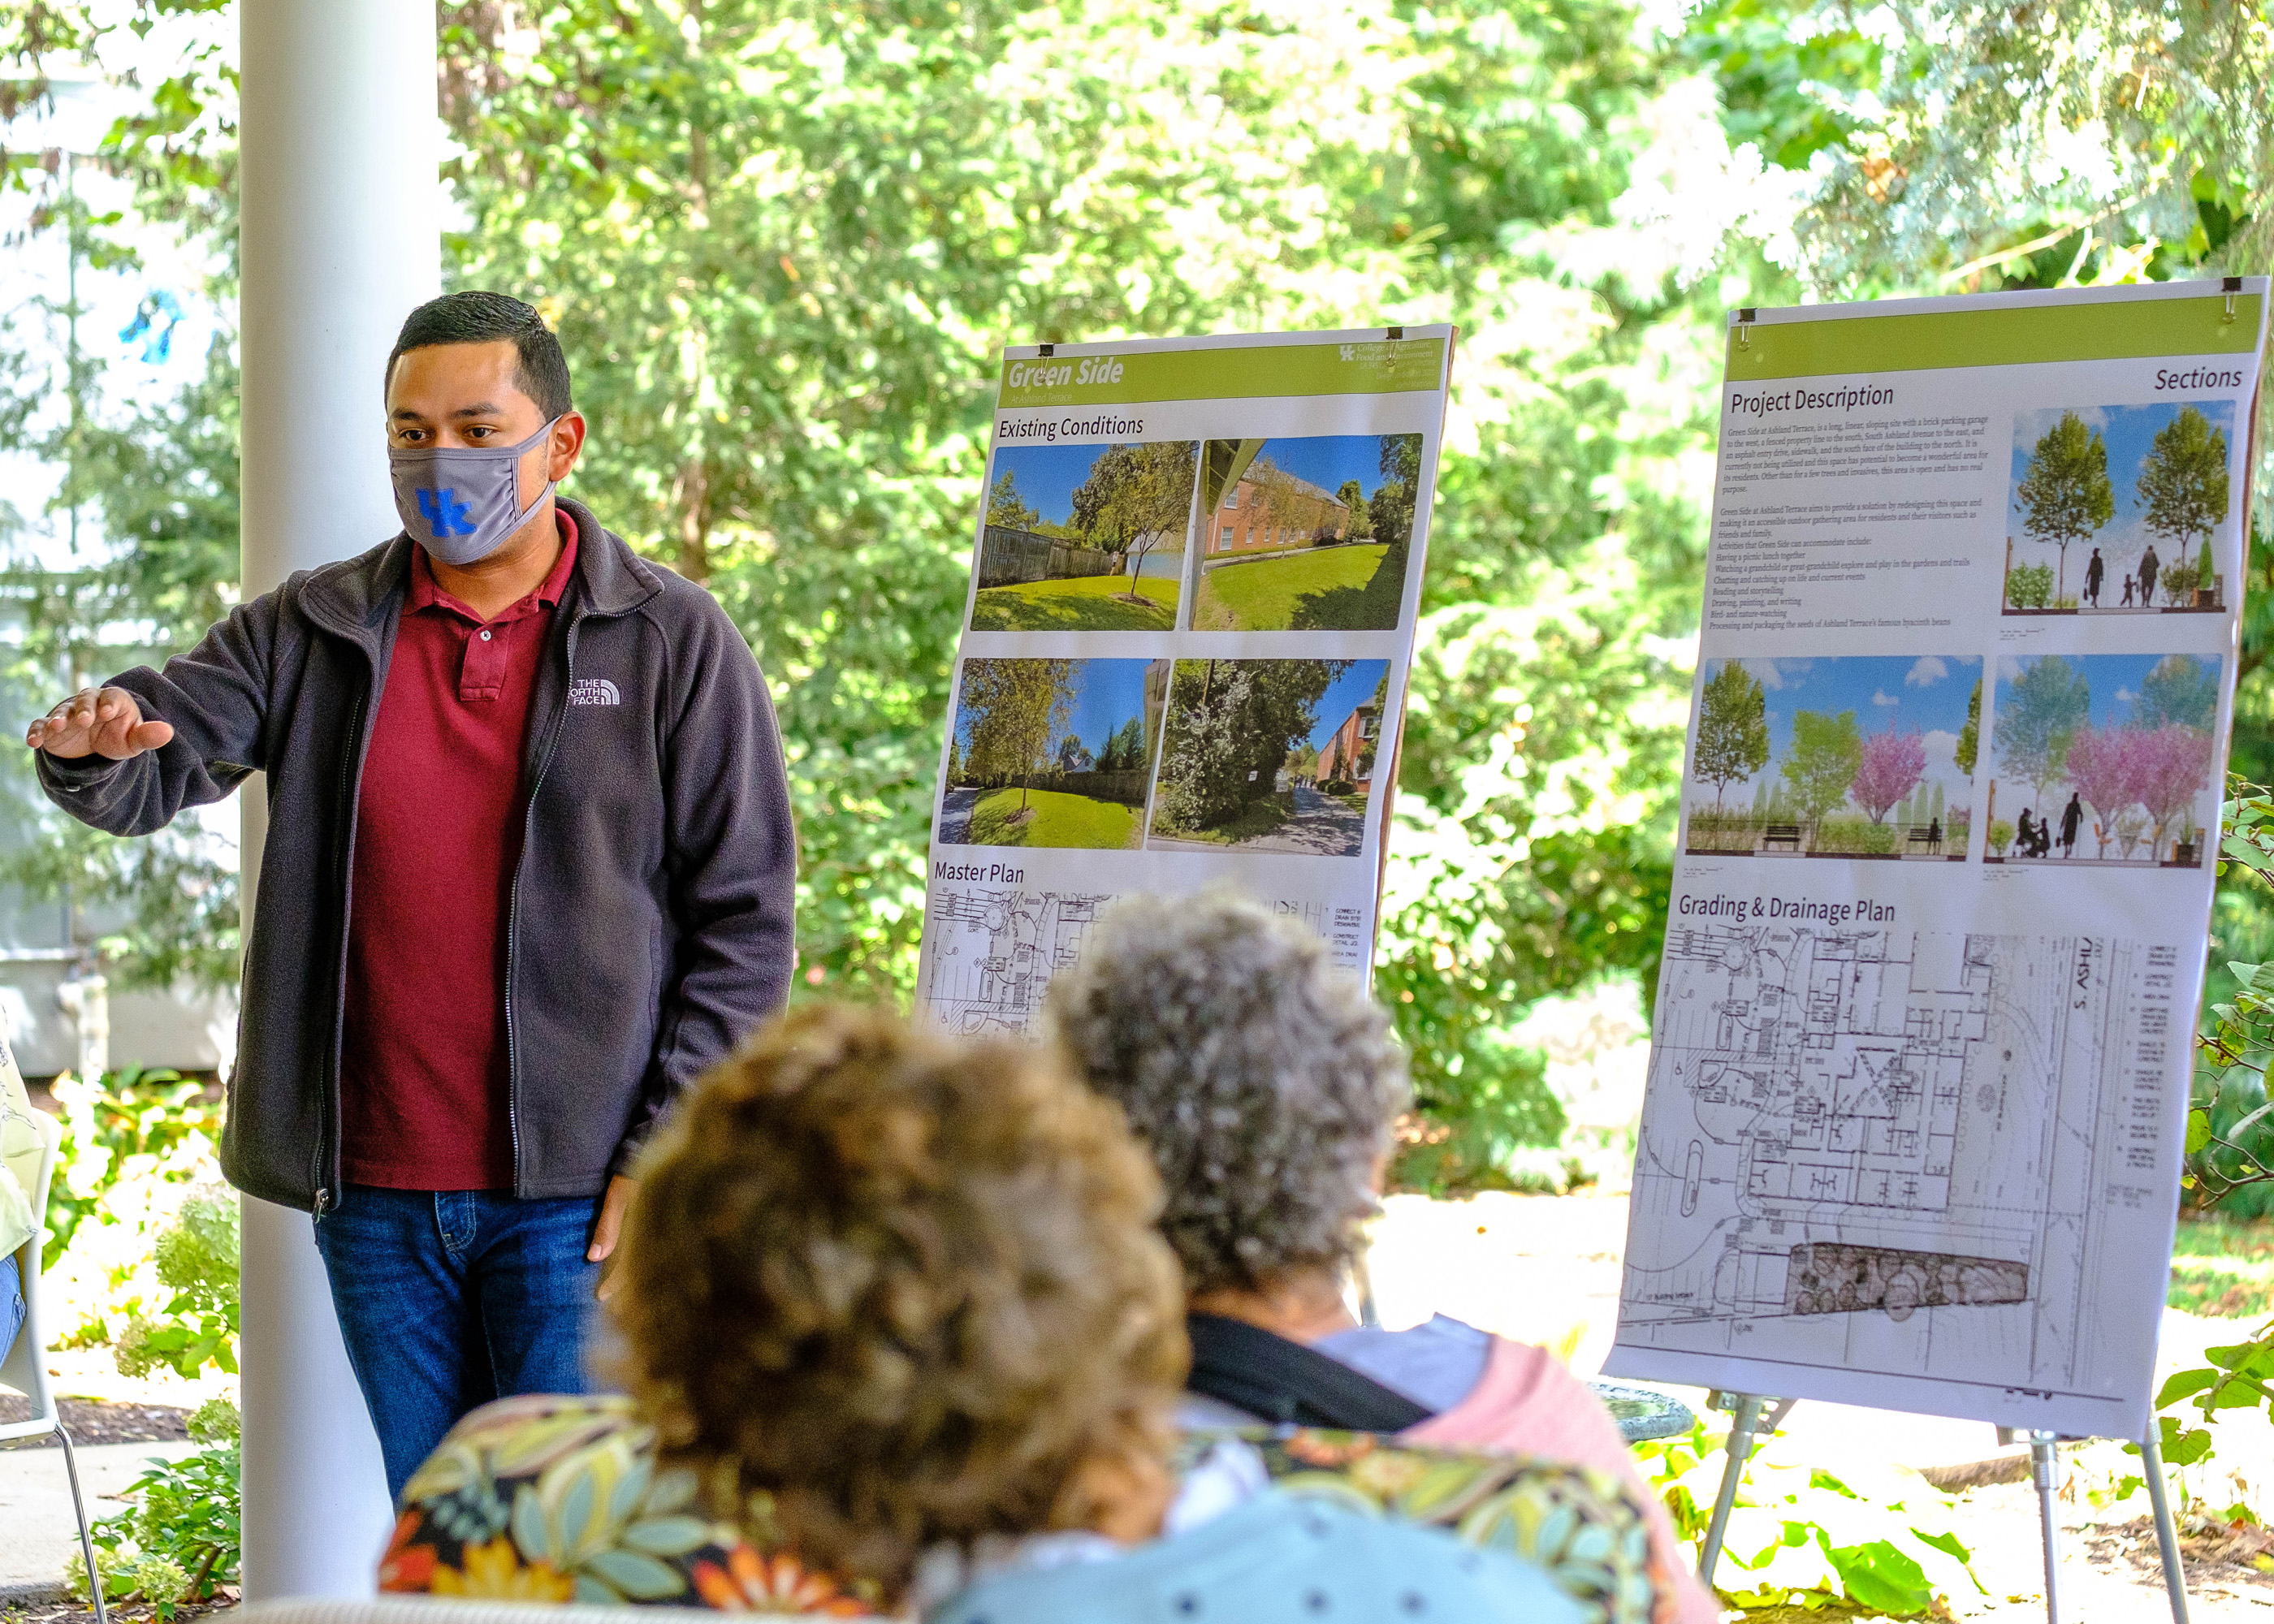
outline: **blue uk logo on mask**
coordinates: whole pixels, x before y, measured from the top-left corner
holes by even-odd
[[[471,522],[468,504],[456,500],[454,488],[422,488],[416,492],[419,513],[436,536],[465,536],[473,534],[475,527]]]

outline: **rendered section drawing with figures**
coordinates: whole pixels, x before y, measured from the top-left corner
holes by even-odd
[[[1745,922],[1670,932],[1640,1145],[1619,1337],[1626,1372],[1721,1386],[1721,1358],[1776,1359],[1780,1395],[1838,1397],[1860,1372],[1919,1387],[1913,1408],[1997,1417],[2011,1395],[2031,1394],[2090,1415],[2114,1402],[2153,1351],[2153,1326],[2102,1306],[2097,1288],[2154,1196],[2161,1150],[2157,1101],[2172,1039],[2174,948],[2091,938],[1969,935]]]

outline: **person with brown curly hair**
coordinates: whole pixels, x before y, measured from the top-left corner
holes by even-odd
[[[1085,1089],[1050,1050],[961,1045],[880,1012],[811,1006],[776,1022],[697,1086],[644,1159],[613,1302],[630,1399],[519,1400],[474,1414],[413,1478],[381,1578],[386,1588],[832,1612],[910,1610],[937,1624],[1174,1618],[1514,1620],[1575,1624],[1584,1614],[1537,1566],[1432,1530],[1271,1490],[1254,1449],[1226,1442],[1179,1483],[1171,1466],[1172,1410],[1187,1362],[1178,1267],[1158,1233],[1160,1182],[1116,1108]]]

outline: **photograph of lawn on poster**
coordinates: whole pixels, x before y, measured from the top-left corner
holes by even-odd
[[[2050,655],[1999,660],[1992,717],[1996,763],[1987,805],[1990,862],[2083,862],[2134,867],[2198,868],[2214,842],[2219,801],[2212,773],[2221,673],[2218,656]]]
[[[2230,457],[2235,411],[2232,401],[2037,410],[2018,415],[2012,455],[2002,613],[2017,615],[2225,612],[2226,584],[2215,565],[2211,539],[2230,518]]]
[[[1201,630],[1383,630],[1396,628],[1404,596],[1419,484],[1420,435],[1410,434],[1296,437],[1207,442],[1203,461],[1199,586],[1193,626]]]
[[[1170,674],[1167,659],[970,659],[964,660],[936,839],[941,844],[1126,849],[1139,847],[1148,780]]]
[[[1031,445],[998,448],[976,561],[977,588],[969,624],[973,630],[1161,631],[1174,627],[1179,600],[1197,459],[1193,441],[1113,445]]]
[[[1698,854],[1963,861],[1968,848],[1982,699],[1980,658],[1924,655],[1800,659],[1708,661],[1684,801],[1687,852]]]
[[[1283,853],[1315,856],[1357,856],[1361,851],[1381,733],[1389,667],[1385,660],[1200,659],[1176,661],[1148,849]]]

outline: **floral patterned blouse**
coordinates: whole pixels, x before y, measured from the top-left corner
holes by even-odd
[[[379,1572],[380,1590],[536,1602],[680,1606],[811,1617],[873,1616],[875,1589],[805,1568],[769,1534],[762,1500],[744,1528],[704,1510],[694,1472],[657,1466],[654,1432],[627,1398],[545,1396],[501,1400],[465,1417],[405,1486],[402,1513]],[[1468,1543],[1525,1557],[1543,1568],[1595,1624],[1662,1624],[1673,1616],[1672,1587],[1653,1558],[1641,1510],[1627,1488],[1604,1471],[1516,1457],[1412,1447],[1371,1434],[1284,1429],[1242,1433],[1280,1491],[1324,1498],[1359,1511],[1445,1527]],[[1194,1434],[1181,1465],[1196,1462],[1214,1439]]]

